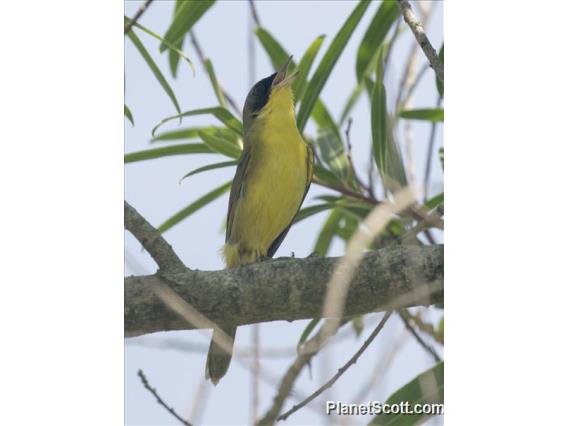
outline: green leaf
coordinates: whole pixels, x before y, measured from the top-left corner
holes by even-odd
[[[171,120],[188,116],[210,114],[214,116],[239,135],[242,135],[242,123],[233,114],[223,107],[212,107],[210,108],[206,108],[187,111],[174,116],[168,117],[164,119],[153,128],[152,133],[153,137],[158,128],[162,126],[165,123]]]
[[[215,133],[211,131],[200,131],[199,134],[200,137],[206,145],[210,147],[214,151],[232,158],[238,159],[240,157],[242,149],[230,140],[224,138],[219,134]]]
[[[177,70],[179,62],[180,56],[176,50],[171,50],[170,48],[169,53],[168,61],[172,75],[175,79],[177,76]],[[183,3],[183,0],[176,0],[175,4],[174,13],[172,20],[174,20],[176,15],[179,11],[180,8]],[[178,42],[174,43],[175,48],[180,51],[183,49],[183,44],[185,40],[185,36],[182,36]]]
[[[199,154],[208,153],[206,154],[215,153],[207,145],[199,143],[197,144],[183,144],[139,151],[127,154],[124,157],[124,162],[128,163],[158,158],[169,156],[191,154]]]
[[[357,84],[351,93],[342,111],[339,122],[340,126],[344,123],[352,109],[356,105],[359,98],[365,87],[364,82],[360,82],[362,83]]]
[[[255,29],[255,33],[260,42],[267,53],[275,70],[279,70],[284,64],[288,59],[290,55],[286,52],[279,42],[266,30],[259,27]],[[289,66],[289,74],[295,70],[296,66],[295,62],[292,60]]]
[[[212,62],[208,59],[206,59],[204,64],[211,83],[213,87],[215,94],[221,106],[225,108],[228,107],[223,93],[218,82],[214,69]]]
[[[444,108],[433,108],[431,109],[415,109],[402,111],[398,114],[402,118],[418,120],[425,120],[435,122],[444,122]]]
[[[444,94],[444,83],[441,81],[436,77],[435,76],[436,82],[436,86],[440,97],[443,98]],[[442,44],[438,55],[441,62],[442,66],[444,65],[444,44]]]
[[[335,203],[325,203],[316,205],[306,207],[300,210],[296,215],[294,219],[294,223],[297,223],[309,217],[324,211],[336,207]]]
[[[444,404],[444,363],[443,361],[419,375],[390,396],[384,403],[393,405],[408,402],[411,410],[415,404],[424,404],[428,403],[437,404]],[[414,425],[421,424],[432,415],[421,415],[415,414],[411,415],[397,414],[388,414],[380,413],[371,421],[370,425],[387,425],[391,426]]]
[[[306,88],[308,75],[316,56],[325,38],[325,35],[321,35],[316,38],[308,48],[301,59],[298,66],[299,73],[296,79],[293,83],[293,91],[297,103],[301,100]]]
[[[125,103],[124,108],[124,116],[131,122],[132,126],[134,126],[134,122],[132,114],[128,107],[127,107]]]
[[[156,78],[174,105],[177,112],[180,113],[181,111],[176,97],[173,91],[160,70],[138,37],[135,33],[133,29],[128,32],[128,36],[146,62],[149,67]]]
[[[315,72],[306,89],[298,114],[298,128],[303,131],[314,106],[324,86],[341,54],[364,13],[370,4],[369,1],[362,0],[355,8],[335,37],[324,56]]]
[[[318,180],[329,185],[336,186],[341,186],[342,182],[330,171],[325,168],[319,164],[314,164],[314,175],[316,178]]]
[[[392,192],[407,185],[407,180],[400,152],[395,140],[389,115],[386,104],[386,91],[383,82],[383,54],[384,50],[382,47],[377,63],[376,78],[371,97],[371,126],[374,158],[383,181],[386,190]]]
[[[399,9],[395,1],[383,1],[380,5],[367,30],[357,51],[356,68],[357,81],[361,82],[363,77],[371,72],[375,67],[375,63],[377,59],[380,46],[382,45],[390,29],[396,20],[400,15]]]
[[[136,23],[133,25],[146,33],[151,36],[161,41],[166,44],[167,48],[172,52],[173,51],[177,55],[178,61],[181,56],[186,62],[187,62],[191,69],[194,76],[195,76],[195,68],[192,62],[181,50],[181,43],[179,43],[179,47],[173,45],[166,41],[160,36],[154,32],[145,27],[138,23]],[[131,19],[125,16],[125,20],[127,23]]]
[[[189,205],[168,219],[161,225],[159,226],[158,230],[162,233],[168,230],[200,209],[221,196],[231,188],[232,181],[229,181],[210,192],[206,194]]]
[[[172,45],[176,45],[184,37],[186,33],[190,31],[193,26],[205,13],[213,4],[215,0],[187,0],[182,2],[178,10],[175,14],[173,21],[163,38]],[[160,47],[160,51],[163,52],[167,47],[163,42]]]
[[[444,203],[444,192],[441,193],[431,198],[423,204],[429,210],[433,209],[437,207],[441,204]]]
[[[297,347],[297,349],[298,353],[301,346],[307,339],[311,333],[315,328],[321,320],[321,318],[313,318],[308,324],[305,328],[298,342]]]
[[[342,217],[340,210],[336,208],[332,210],[327,219],[322,229],[319,234],[313,251],[318,253],[319,256],[324,257],[326,256],[337,228],[338,228],[339,222]]]
[[[439,149],[438,153],[442,168],[444,171],[444,149],[443,147]]]
[[[229,161],[225,162],[222,162],[216,163],[201,167],[198,168],[193,170],[182,177],[179,182],[180,183],[185,179],[193,175],[207,171],[225,167],[236,166],[238,163],[238,161]]]
[[[199,131],[213,130],[219,132],[228,137],[227,134],[233,134],[233,131],[226,128],[213,126],[196,126],[198,127],[193,127],[176,130],[162,133],[152,138],[150,142],[167,141],[172,141],[184,139],[191,139],[199,137]]]

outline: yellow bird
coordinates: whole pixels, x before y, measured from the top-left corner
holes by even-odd
[[[313,151],[303,139],[296,125],[293,94],[291,84],[297,74],[286,76],[292,56],[278,72],[257,82],[248,94],[243,111],[244,147],[231,188],[227,219],[226,242],[223,248],[223,254],[227,268],[233,268],[273,256],[285,237],[308,191],[313,176]],[[206,369],[206,377],[216,384],[227,372],[232,356],[212,341],[209,350]],[[236,327],[222,329],[230,338],[235,339]]]

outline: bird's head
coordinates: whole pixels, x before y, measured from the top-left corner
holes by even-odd
[[[289,66],[293,57],[291,55],[281,69],[277,72],[259,81],[252,87],[247,96],[243,111],[243,121],[245,132],[256,119],[269,111],[274,104],[278,103],[278,109],[292,109],[293,114],[293,97],[291,84],[297,76],[297,72],[292,73],[291,75],[287,76]]]

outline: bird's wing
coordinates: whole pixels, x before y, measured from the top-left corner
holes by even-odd
[[[311,184],[313,174],[314,166],[314,156],[313,151],[310,145],[306,144],[307,150],[307,178],[305,191],[301,202],[298,207],[298,211],[299,211],[307,194]],[[273,242],[270,246],[267,253],[268,257],[273,257],[273,256],[283,241],[287,234],[294,220],[292,219],[291,223],[283,230]],[[293,216],[295,217],[298,212]]]
[[[226,237],[225,242],[228,242],[230,238],[234,215],[234,210],[239,199],[244,192],[244,183],[250,157],[250,150],[245,143],[245,148],[242,153],[238,164],[235,176],[232,183],[230,194],[227,218]]]

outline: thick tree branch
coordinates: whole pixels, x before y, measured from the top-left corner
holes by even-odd
[[[418,43],[424,52],[436,74],[437,78],[442,82],[444,81],[444,71],[443,66],[435,50],[432,46],[424,31],[423,27],[412,11],[411,7],[408,0],[398,0],[398,4],[401,10],[401,12],[405,21],[411,29]]]
[[[124,205],[124,218],[125,228],[130,231],[150,254],[158,265],[161,271],[171,273],[182,272],[187,269],[183,263],[158,231],[127,202],[125,200]]]
[[[159,331],[186,330],[195,328],[169,309],[154,292],[152,287],[160,283],[168,286],[204,316],[219,324],[227,323],[241,325],[281,320],[292,321],[320,316],[327,287],[338,258],[309,257],[305,259],[293,259],[283,258],[228,270],[216,271],[196,271],[187,269],[179,272],[167,274],[167,279],[162,275],[131,277],[125,278],[125,336],[130,337]],[[344,315],[349,316],[378,311],[384,311],[443,302],[443,246],[392,246],[387,248],[366,253],[351,283],[345,306]]]

